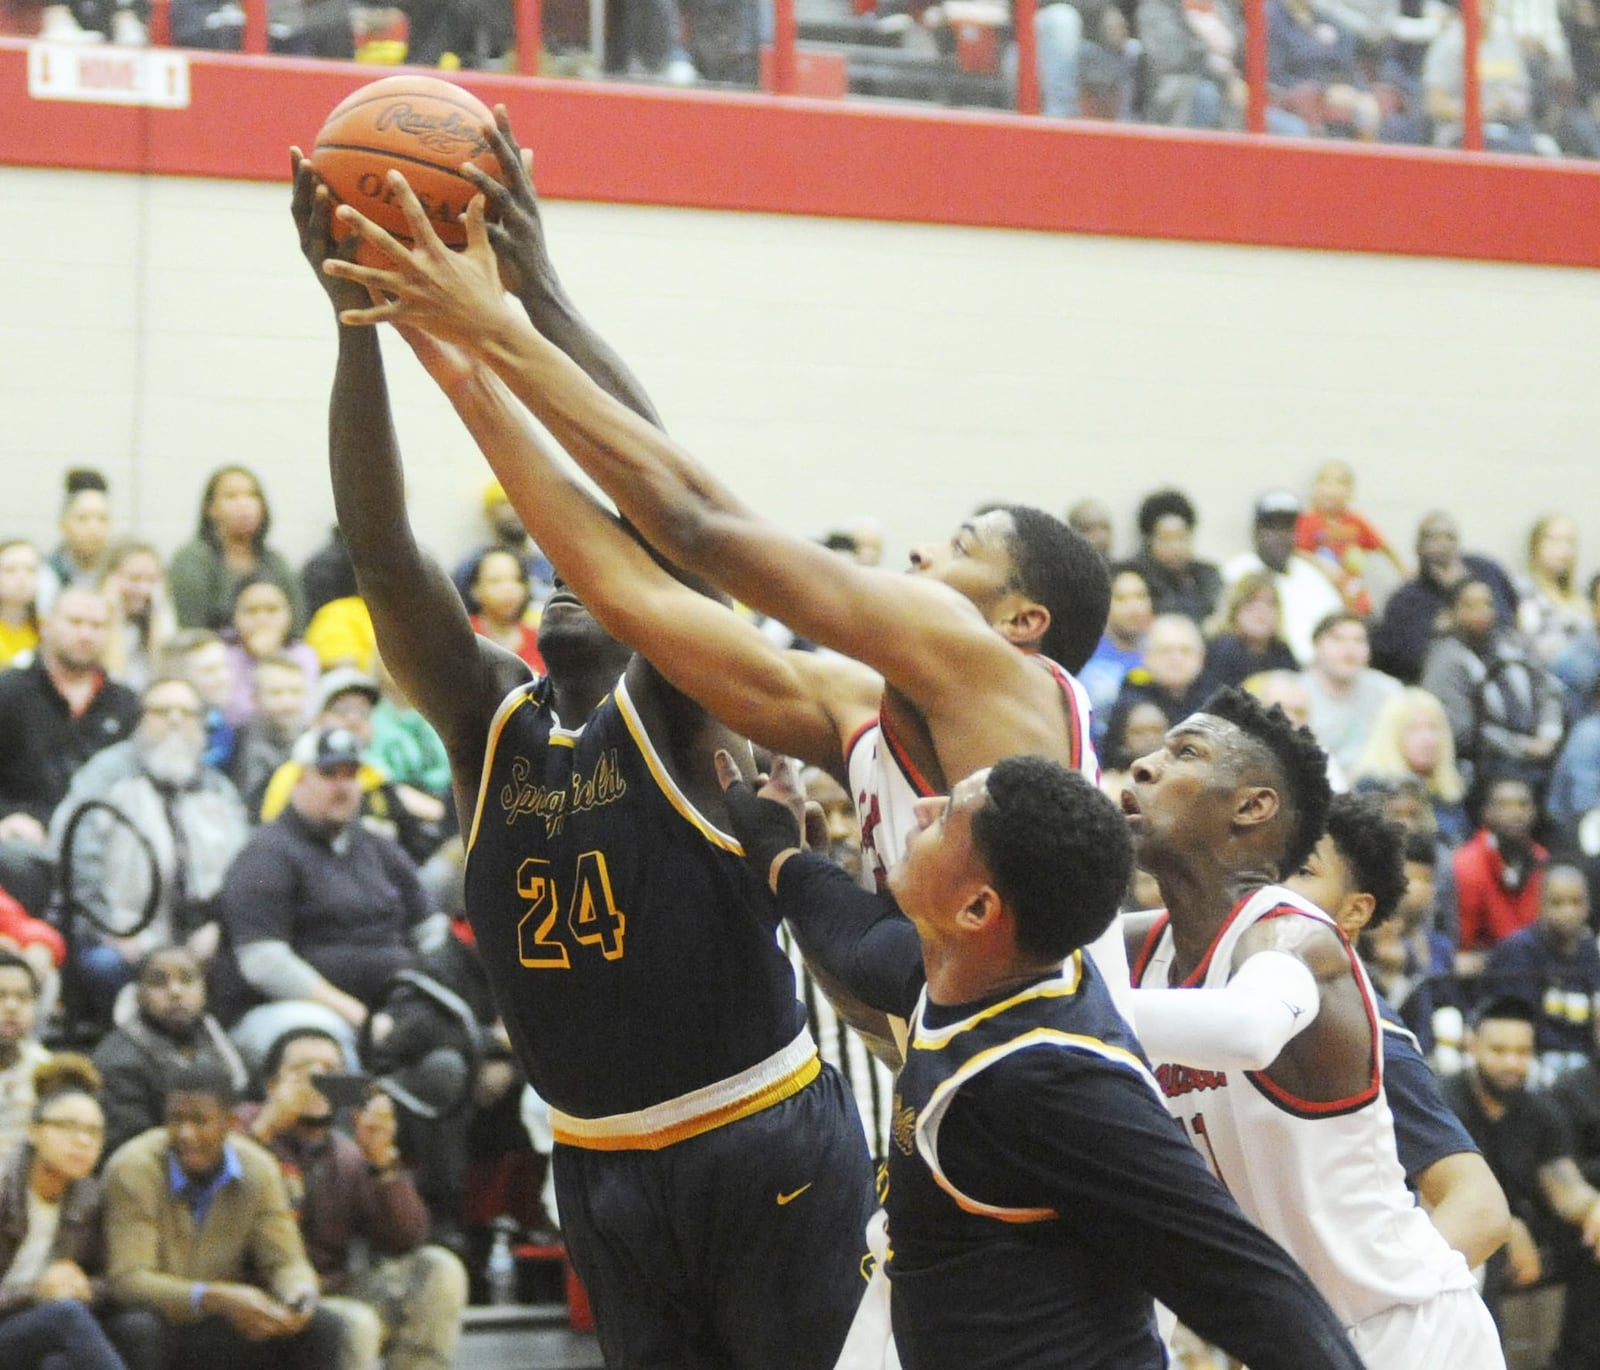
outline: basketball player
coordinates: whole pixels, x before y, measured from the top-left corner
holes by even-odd
[[[948,789],[948,781],[1009,755],[1037,752],[1095,775],[1087,695],[1069,673],[1090,655],[1103,629],[1110,587],[1103,561],[1083,539],[1046,513],[1021,506],[997,507],[962,524],[947,544],[917,550],[909,578],[851,562],[757,518],[659,431],[615,402],[524,318],[507,307],[480,202],[469,209],[467,251],[445,250],[398,172],[392,189],[408,215],[417,246],[410,250],[346,206],[343,221],[393,262],[388,272],[332,260],[329,272],[381,289],[388,301],[342,314],[345,323],[401,322],[467,354],[525,402],[663,557],[843,656],[773,653],[752,674],[722,660],[714,633],[694,640],[685,624],[639,621],[633,642],[672,680],[730,726],[774,750],[824,766],[849,785],[861,816],[864,867],[880,882],[912,831],[915,800]],[[1124,950],[1113,932],[1093,947],[1111,984],[1124,989]],[[495,451],[479,441],[531,529],[538,511],[522,504]],[[503,218],[512,193],[477,179]],[[533,530],[543,546],[549,519]]]
[[[1394,1118],[1397,1154],[1407,1180],[1423,1202],[1436,1229],[1476,1269],[1508,1239],[1511,1215],[1504,1193],[1476,1144],[1445,1100],[1416,1039],[1382,995],[1373,988],[1382,1030],[1384,1091]],[[1403,827],[1387,817],[1376,795],[1335,794],[1329,809],[1327,829],[1299,872],[1283,884],[1328,913],[1352,944],[1366,928],[1379,926],[1393,915],[1406,888]]]
[[[466,903],[479,949],[516,1050],[536,1091],[552,1106],[555,1181],[569,1253],[594,1302],[603,1354],[611,1366],[831,1367],[861,1296],[861,1231],[872,1206],[872,1179],[860,1122],[836,1073],[820,1068],[765,892],[727,833],[712,758],[717,747],[748,747],[665,683],[649,663],[609,637],[577,596],[560,584],[545,607],[539,640],[550,674],[535,680],[520,660],[474,633],[448,576],[418,549],[408,522],[377,333],[342,326],[330,414],[330,463],[337,513],[387,666],[446,743],[467,847]],[[329,197],[297,153],[293,211],[304,251],[340,312],[366,293],[319,271],[329,249]],[[631,377],[611,377],[630,394]]]
[[[1140,923],[1128,920],[1140,1034],[1172,1111],[1186,1126],[1198,1150],[1251,1219],[1290,1250],[1334,1308],[1370,1370],[1504,1368],[1498,1338],[1462,1255],[1451,1249],[1406,1191],[1381,1073],[1382,1045],[1373,993],[1359,961],[1328,915],[1276,882],[1302,866],[1321,834],[1329,804],[1325,757],[1308,733],[1238,690],[1224,690],[1168,733],[1163,749],[1135,762],[1123,805],[1135,837],[1136,859],[1159,883],[1167,910]]]
[[[1152,1294],[1255,1370],[1360,1365],[1333,1312],[1286,1253],[1245,1218],[1167,1114],[1149,1067],[1082,946],[1110,923],[1131,869],[1130,841],[1117,809],[1083,777],[1044,757],[1011,757],[958,783],[949,798],[919,801],[916,832],[888,881],[894,900],[860,889],[824,858],[797,851],[799,827],[793,810],[751,793],[726,754],[718,760],[747,858],[769,881],[791,926],[807,928],[827,967],[866,1000],[912,1021],[911,1045],[896,1087],[887,1194],[894,1339],[905,1370],[1091,1366],[1152,1370],[1168,1363],[1155,1330]]]

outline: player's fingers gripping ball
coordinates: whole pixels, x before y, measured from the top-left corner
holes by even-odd
[[[318,135],[310,161],[337,203],[348,204],[409,247],[414,240],[388,171],[400,170],[415,193],[433,229],[447,246],[460,249],[467,242],[462,216],[478,189],[460,171],[467,161],[503,184],[500,164],[482,129],[494,119],[487,107],[467,90],[436,77],[394,76],[362,86],[333,109]],[[363,241],[355,259],[365,265],[388,268],[390,263]],[[334,217],[335,237],[341,239],[352,230]]]

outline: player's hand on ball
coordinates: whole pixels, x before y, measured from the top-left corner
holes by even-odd
[[[484,197],[475,195],[465,212],[466,247],[458,252],[445,247],[404,177],[397,171],[387,173],[388,190],[402,210],[413,245],[409,247],[347,204],[336,209],[336,221],[370,250],[389,262],[387,270],[340,259],[328,259],[323,269],[330,275],[356,282],[387,297],[381,304],[343,310],[340,321],[353,326],[403,320],[446,341],[470,346],[484,338],[508,313],[494,253],[487,238]]]
[[[545,297],[557,291],[557,277],[546,248],[539,203],[532,179],[532,151],[518,146],[504,105],[495,106],[495,123],[484,126],[483,133],[502,168],[503,185],[471,163],[463,164],[461,173],[485,198],[488,237],[499,262],[502,282],[507,290],[519,296],[531,291]]]
[[[323,263],[331,259],[353,259],[357,241],[352,238],[336,246],[332,234],[332,197],[299,147],[290,147],[293,182],[291,210],[299,237],[300,248],[338,312],[379,302],[362,285],[325,274]]]

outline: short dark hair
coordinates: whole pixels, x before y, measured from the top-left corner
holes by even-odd
[[[1436,867],[1438,859],[1438,850],[1436,838],[1427,832],[1406,832],[1403,850],[1404,862],[1426,865],[1430,868]]]
[[[8,949],[0,948],[0,970],[11,968],[20,970],[26,975],[31,987],[33,995],[37,997],[41,988],[36,971],[22,956]]]
[[[1479,1005],[1470,1015],[1470,1025],[1475,1029],[1492,1020],[1525,1022],[1536,1033],[1538,1019],[1533,1005],[1519,997],[1511,995],[1500,995],[1492,998]]]
[[[1330,612],[1320,619],[1313,628],[1311,641],[1314,643],[1330,632],[1346,623],[1355,623],[1367,629],[1367,620],[1361,615],[1351,611],[1342,609]]]
[[[1393,915],[1408,886],[1404,867],[1406,830],[1386,814],[1381,800],[1369,795],[1341,794],[1332,799],[1327,816],[1327,830],[1342,860],[1348,864],[1357,891],[1371,895],[1375,903],[1368,927],[1376,927]]]
[[[1148,539],[1153,532],[1156,524],[1161,518],[1176,514],[1191,530],[1197,525],[1197,515],[1192,502],[1180,491],[1174,488],[1165,488],[1153,492],[1144,499],[1139,508],[1137,518],[1137,526],[1142,537]]]
[[[268,1048],[262,1060],[260,1073],[262,1082],[269,1081],[277,1074],[289,1046],[298,1040],[315,1039],[326,1040],[339,1048],[342,1059],[344,1049],[338,1038],[326,1029],[312,1026],[302,1026],[289,1029],[274,1040]]]
[[[821,541],[824,547],[832,551],[854,555],[859,551],[859,541],[854,535],[843,531],[833,531],[826,534]]]
[[[990,769],[985,786],[986,800],[973,814],[971,829],[975,849],[986,866],[991,884],[1016,917],[1018,949],[1031,956],[1054,961],[1097,938],[1111,923],[1132,875],[1132,842],[1126,820],[1108,798],[1080,774],[1039,755],[1004,758]]]
[[[238,1091],[232,1076],[220,1060],[202,1059],[173,1071],[165,1081],[164,1097],[168,1099],[177,1094],[192,1094],[214,1098],[227,1110],[237,1102]]]
[[[1015,588],[1050,611],[1050,624],[1038,645],[1041,652],[1070,672],[1078,672],[1094,652],[1104,632],[1110,600],[1110,581],[1104,560],[1082,536],[1059,519],[1039,509],[1019,504],[1002,506],[1011,517],[1014,531],[1008,543],[1015,570]]]
[[[1325,830],[1332,793],[1327,776],[1327,757],[1308,728],[1296,727],[1277,704],[1267,708],[1242,689],[1227,687],[1214,694],[1199,711],[1233,724],[1263,751],[1275,774],[1280,801],[1288,816],[1284,847],[1279,863],[1279,875],[1300,869]]]

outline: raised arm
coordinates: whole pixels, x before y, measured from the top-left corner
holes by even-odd
[[[811,638],[870,665],[928,711],[959,694],[967,711],[975,688],[988,695],[1016,695],[1016,679],[1028,669],[965,598],[941,584],[855,565],[756,516],[670,439],[609,396],[507,304],[479,202],[468,209],[468,249],[456,254],[444,248],[398,173],[393,188],[410,216],[417,247],[408,249],[346,206],[341,218],[395,264],[389,272],[331,260],[330,274],[372,285],[391,298],[381,305],[345,311],[340,317],[349,324],[401,320],[468,348],[490,365],[662,555]]]
[[[724,605],[689,588],[662,568],[623,524],[560,466],[539,439],[525,412],[491,371],[453,346],[406,327],[404,335],[449,398],[490,463],[518,514],[565,581],[612,636],[641,653],[661,675],[727,726],[771,748],[841,771],[843,737],[874,711],[881,683],[871,672],[850,663],[776,649],[754,626]]]
[[[391,414],[379,342],[375,331],[339,325],[338,356],[329,414],[329,462],[336,512],[385,662],[403,691],[438,732],[450,756],[459,810],[470,815],[490,722],[501,698],[528,670],[508,654],[477,637],[448,575],[418,546],[406,512],[403,471]],[[329,254],[329,195],[296,149],[293,212],[303,251],[339,312],[368,299],[365,291],[322,273]]]

